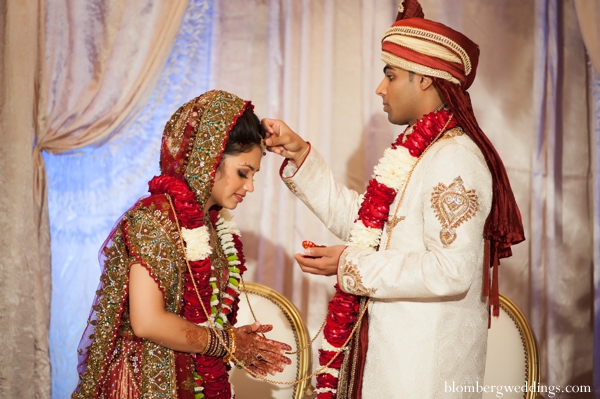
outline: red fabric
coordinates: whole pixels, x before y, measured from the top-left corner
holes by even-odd
[[[357,349],[358,351],[356,366],[356,375],[355,375],[353,391],[354,395],[354,399],[362,399],[362,390],[364,374],[364,368],[366,361],[366,356],[368,349],[368,331],[369,325],[368,320],[369,318],[367,309],[364,314],[361,325],[359,333],[359,344]]]
[[[161,172],[163,175],[167,175],[175,177],[184,181],[184,168],[189,152],[189,145],[190,141],[194,135],[194,126],[188,121],[183,134],[182,142],[177,153],[174,156],[170,151],[167,145],[167,140],[168,138],[166,134],[163,135],[163,139],[161,144],[160,161]],[[194,112],[198,112],[197,107],[194,107]]]
[[[400,19],[415,17],[424,18],[424,14],[422,8],[420,4],[417,0],[401,0],[404,10],[403,12],[398,12],[396,21],[402,20]]]
[[[174,352],[175,356],[175,362],[177,381],[177,399],[195,399],[195,395],[193,390],[189,390],[184,388],[186,386],[185,382],[193,380],[193,365],[191,356],[187,353],[178,352]]]
[[[383,51],[396,55],[402,58],[421,65],[436,69],[445,71],[449,73],[463,85],[466,85],[466,75],[462,64],[453,63],[437,58],[422,54],[411,49],[389,42],[384,42],[382,46]]]
[[[433,77],[434,82],[446,104],[452,112],[460,125],[468,136],[475,142],[484,155],[492,177],[493,200],[491,210],[484,227],[484,236],[489,242],[489,254],[485,268],[493,267],[491,286],[484,286],[484,293],[489,292],[489,302],[495,316],[499,314],[499,296],[498,267],[501,258],[506,258],[512,255],[511,246],[525,240],[524,232],[520,213],[513,194],[503,162],[489,139],[480,128],[474,115],[470,98],[468,93],[460,87],[448,81]],[[487,284],[491,284],[488,278]]]
[[[442,24],[422,18],[407,18],[394,23],[391,27],[408,27],[420,29],[441,35],[451,40],[460,46],[466,53],[472,65],[471,72],[465,76],[463,71],[463,75],[459,80],[466,91],[470,87],[475,77],[478,63],[479,53],[479,46],[461,33],[450,28]],[[405,59],[422,65],[426,65],[423,57],[429,59],[428,63],[432,62],[433,57],[429,56],[425,56],[402,46],[395,46],[393,47],[388,47],[388,51],[392,54]],[[436,68],[451,73],[456,72],[456,63],[435,58],[439,66]],[[453,51],[460,59],[460,54],[446,44],[447,49]]]

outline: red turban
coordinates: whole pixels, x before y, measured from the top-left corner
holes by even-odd
[[[479,54],[479,47],[464,35],[440,23],[417,17],[397,21],[385,34],[382,41],[382,59],[386,64],[423,75],[440,78],[462,86],[466,90],[473,82],[477,66]]]

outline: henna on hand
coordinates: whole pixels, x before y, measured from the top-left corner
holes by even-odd
[[[197,348],[197,353],[204,353],[207,351],[210,339],[210,333],[208,329],[197,326],[192,326],[183,328],[184,334],[185,332],[186,341],[188,344]]]
[[[236,350],[234,354],[239,361],[243,362],[253,371],[261,375],[265,376],[269,373],[274,375],[277,372],[281,372],[285,366],[291,364],[291,360],[283,355],[285,351],[291,351],[291,347],[284,343],[264,338],[257,334],[271,331],[273,327],[270,325],[261,325],[256,323],[252,325],[249,325],[234,329],[236,337]]]

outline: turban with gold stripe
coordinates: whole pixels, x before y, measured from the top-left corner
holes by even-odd
[[[423,75],[440,78],[462,86],[466,90],[472,83],[475,76],[479,55],[479,47],[464,35],[442,24],[422,18],[414,17],[399,20],[388,29],[382,40],[382,59],[386,64]]]

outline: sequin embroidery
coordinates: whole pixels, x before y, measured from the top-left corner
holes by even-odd
[[[442,226],[439,236],[441,241],[446,249],[457,239],[456,228],[469,219],[474,216],[478,208],[478,197],[475,190],[466,190],[460,176],[455,178],[451,185],[447,186],[441,183],[434,187],[431,199],[432,207],[436,215]]]

